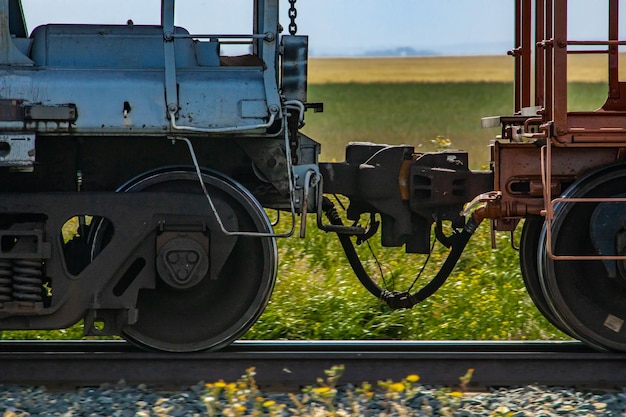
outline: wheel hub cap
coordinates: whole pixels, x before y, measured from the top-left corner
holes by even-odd
[[[180,289],[186,289],[191,288],[198,284],[207,274],[209,266],[209,261],[208,256],[202,245],[195,240],[189,237],[177,237],[170,240],[161,247],[158,253],[157,260],[157,270],[163,281],[173,288]]]

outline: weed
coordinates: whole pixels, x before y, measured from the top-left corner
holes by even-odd
[[[254,368],[247,369],[245,374],[235,383],[227,383],[223,381],[207,384],[202,398],[207,410],[207,415],[244,416],[277,416],[281,415],[302,416],[325,416],[332,417],[339,416],[386,415],[407,416],[411,415],[434,416],[450,416],[461,406],[464,393],[460,391],[452,391],[446,388],[427,389],[417,383],[421,380],[417,374],[411,374],[398,382],[390,381],[379,381],[375,390],[368,382],[363,382],[360,387],[347,388],[339,385],[339,381],[345,370],[344,365],[337,365],[325,371],[325,378],[318,378],[315,386],[308,386],[299,394],[290,394],[284,402],[264,395],[260,392],[254,379]]]

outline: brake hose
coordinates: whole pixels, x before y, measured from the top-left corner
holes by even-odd
[[[456,265],[466,245],[482,220],[481,216],[477,214],[480,210],[476,210],[466,223],[461,232],[456,233],[449,237],[450,251],[446,260],[439,271],[429,283],[419,290],[413,293],[394,291],[389,291],[380,287],[370,276],[364,268],[359,258],[349,234],[336,233],[348,260],[355,274],[363,286],[372,294],[386,303],[391,309],[411,308],[433,294],[444,284]],[[321,208],[332,225],[343,226],[343,222],[334,205],[328,198],[324,196]]]

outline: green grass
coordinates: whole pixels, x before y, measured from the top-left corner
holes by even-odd
[[[280,240],[279,245],[279,275],[277,285],[267,310],[246,336],[251,339],[378,339],[418,340],[425,339],[510,340],[559,339],[566,337],[553,328],[534,307],[525,290],[519,270],[517,253],[511,247],[508,235],[498,235],[498,251],[491,251],[488,224],[483,224],[472,240],[451,277],[435,295],[409,310],[392,310],[368,293],[357,280],[344,257],[336,236],[314,229],[312,219],[306,239]],[[401,248],[381,248],[375,236],[370,244],[380,262],[387,283],[393,281],[397,290],[407,289],[426,259],[424,255],[406,255]],[[437,247],[414,291],[432,278],[447,254],[445,248]],[[379,269],[365,244],[359,247],[360,255],[369,273],[381,282]]]
[[[592,111],[601,107],[604,103],[607,97],[608,88],[606,83],[571,83],[568,87],[568,110],[573,111]]]
[[[481,129],[481,118],[486,116],[509,115],[513,113],[513,87],[511,83],[451,83],[361,84],[352,83],[315,85],[309,87],[309,102],[324,102],[324,113],[319,114],[309,113],[303,131],[322,144],[321,161],[343,160],[345,144],[351,141],[368,141],[380,143],[413,145],[419,151],[427,151],[436,149],[431,142],[437,136],[451,139],[454,147],[468,151],[470,155],[470,162],[475,169],[489,162],[489,142],[499,134],[499,129]],[[592,110],[601,106],[606,96],[606,85],[597,83],[573,83],[570,88],[570,110]]]
[[[411,144],[418,150],[434,150],[431,140],[438,136],[452,139],[454,145],[470,152],[477,167],[487,162],[489,158],[488,149],[489,140],[495,137],[497,129],[481,129],[481,117],[507,114],[511,111],[512,95],[512,85],[508,83],[447,83],[443,84],[427,83],[391,84],[336,84],[316,85],[310,86],[309,101],[323,101],[325,105],[324,114],[307,114],[307,123],[303,131],[322,143],[321,160],[343,160],[345,144],[350,141],[367,141],[392,144]]]

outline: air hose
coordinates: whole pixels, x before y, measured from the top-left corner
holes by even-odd
[[[433,294],[444,284],[456,265],[466,245],[482,220],[479,209],[474,212],[461,231],[454,234],[447,239],[450,246],[450,252],[440,270],[431,281],[419,290],[413,293],[394,291],[389,291],[380,287],[370,276],[364,268],[359,258],[349,234],[336,233],[348,260],[355,274],[363,286],[372,294],[386,303],[391,309],[411,308]],[[343,222],[334,205],[328,198],[324,196],[321,208],[332,225],[343,226]]]

